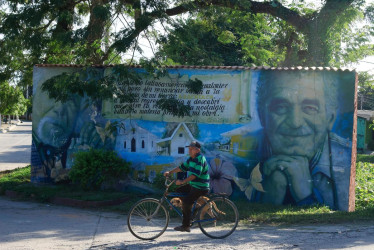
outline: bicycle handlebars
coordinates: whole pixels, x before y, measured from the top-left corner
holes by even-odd
[[[168,188],[176,181],[174,180],[171,181],[167,176],[165,179],[165,186]]]

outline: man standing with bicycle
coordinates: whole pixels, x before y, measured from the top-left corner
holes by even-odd
[[[175,185],[183,185],[178,188],[176,192],[187,193],[186,197],[182,197],[183,204],[182,208],[183,212],[183,220],[182,225],[174,228],[174,230],[185,232],[190,232],[191,219],[191,215],[192,207],[195,201],[201,196],[206,195],[209,191],[209,185],[210,177],[208,173],[209,165],[206,160],[206,159],[201,153],[201,147],[200,143],[196,141],[192,141],[189,146],[189,153],[190,157],[183,163],[179,166],[170,171],[164,173],[164,176],[168,176],[171,174],[181,172],[187,172],[187,178],[183,180],[177,180]]]

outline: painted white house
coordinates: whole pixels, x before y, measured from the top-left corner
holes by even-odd
[[[139,126],[134,122],[130,126],[124,122],[122,122],[122,126],[118,129],[118,134],[116,138],[116,143],[115,150],[118,152],[124,152],[145,153],[152,153],[156,152],[156,142],[159,138],[147,130]]]
[[[187,146],[194,140],[197,141],[194,137],[191,132],[188,128],[184,122],[178,124],[178,125],[173,132],[171,136],[157,141],[157,153],[160,155],[175,156],[173,157],[180,156],[185,156],[189,153],[186,147]]]

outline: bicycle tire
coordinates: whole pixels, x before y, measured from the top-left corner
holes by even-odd
[[[239,213],[235,204],[226,197],[213,197],[210,201],[200,208],[198,225],[202,232],[207,236],[214,239],[222,239],[232,234],[235,230],[238,224],[239,218]],[[211,212],[208,211],[211,210]]]
[[[168,225],[169,221],[169,214],[167,209],[161,204],[159,200],[151,198],[147,198],[139,201],[134,204],[130,210],[127,219],[127,223],[129,231],[136,237],[143,240],[152,240],[162,235],[165,231]],[[158,206],[159,208],[156,214],[154,214]]]

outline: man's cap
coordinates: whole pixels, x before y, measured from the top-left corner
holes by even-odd
[[[196,141],[192,141],[189,146],[185,146],[188,147],[195,147],[200,149],[201,147],[200,143]]]

